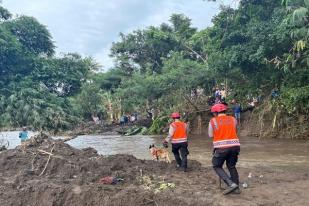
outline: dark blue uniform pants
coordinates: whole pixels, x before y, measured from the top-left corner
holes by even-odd
[[[218,176],[229,186],[233,183],[237,183],[235,184],[239,185],[239,176],[236,168],[236,164],[238,160],[238,156],[240,151],[240,147],[238,146],[233,146],[235,147],[225,148],[215,149],[214,152],[212,160],[213,167]],[[222,167],[225,161],[230,174],[230,178],[229,176]]]
[[[188,147],[188,143],[186,142],[182,142],[184,143],[172,143],[172,151],[175,157],[175,159],[178,165],[183,168],[187,168],[187,155],[189,154]]]

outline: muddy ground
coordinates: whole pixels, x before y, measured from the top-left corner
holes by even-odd
[[[59,140],[55,141],[47,137],[40,138],[28,145],[5,151],[0,154],[0,200],[1,206],[58,206],[68,205],[72,206],[101,205],[152,205],[156,206],[169,205],[216,205],[220,206],[233,205],[308,205],[307,197],[309,186],[309,171],[305,169],[274,169],[269,167],[249,168],[239,167],[241,182],[248,183],[248,188],[242,189],[241,195],[233,194],[223,196],[218,183],[218,179],[211,167],[202,167],[198,161],[189,161],[189,169],[187,173],[176,171],[174,163],[170,164],[146,160],[141,160],[129,155],[100,156],[94,149],[89,148],[81,150],[76,149]],[[124,179],[125,180],[114,185],[100,183],[100,179],[106,176],[112,176]],[[53,153],[46,167],[49,156],[45,151]],[[250,172],[252,177],[247,177]]]

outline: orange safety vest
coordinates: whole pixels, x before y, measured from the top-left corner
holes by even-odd
[[[174,122],[170,124],[174,129],[174,133],[171,139],[171,143],[178,143],[187,142],[187,138],[186,123],[182,122],[178,121],[180,122],[176,121],[178,122]]]
[[[236,130],[236,122],[235,118],[230,116],[225,115],[222,115],[215,117],[210,120],[210,123],[213,129],[213,136],[214,134],[213,140],[213,144],[214,148],[224,148],[236,146],[240,146],[239,138],[238,138]]]

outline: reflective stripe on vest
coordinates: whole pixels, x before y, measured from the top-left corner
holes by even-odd
[[[239,139],[229,139],[231,140],[226,140],[213,142],[214,149],[215,148],[220,148],[229,147],[236,146],[240,146],[240,144]]]
[[[213,129],[214,138],[213,139],[213,144],[214,148],[223,148],[235,146],[240,146],[240,144],[236,131],[236,124],[235,126],[236,121],[234,117],[223,115],[212,118],[210,122]]]
[[[187,138],[186,123],[180,122],[174,122],[170,125],[173,127],[174,131],[174,133],[171,139],[171,143],[178,143],[187,142]]]

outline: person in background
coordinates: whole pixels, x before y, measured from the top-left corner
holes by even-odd
[[[215,98],[221,100],[221,93],[219,87],[216,87],[215,94]]]
[[[232,109],[235,119],[236,117],[237,123],[240,127],[240,122],[241,124],[240,119],[241,107],[239,103],[234,99],[232,101],[233,107],[232,105]]]
[[[163,146],[167,148],[168,146],[168,142],[171,141],[172,145],[172,151],[174,155],[175,159],[177,163],[177,170],[182,170],[180,171],[186,172],[187,170],[187,155],[189,154],[188,147],[187,137],[188,133],[188,128],[187,124],[181,121],[180,120],[180,114],[177,112],[175,112],[170,115],[173,120],[174,121],[170,124],[168,136],[164,139]]]
[[[135,116],[133,113],[131,116],[130,114],[130,122],[133,123],[136,121]]]
[[[255,107],[254,101],[252,99],[248,99],[248,111],[252,112]]]
[[[25,127],[22,127],[22,131],[19,133],[19,137],[21,141],[21,143],[25,142],[28,138],[28,134],[27,127],[23,126]]]
[[[240,151],[240,144],[239,139],[237,133],[237,123],[235,118],[231,116],[226,115],[227,106],[223,104],[216,104],[210,109],[214,116],[209,123],[208,133],[210,138],[213,138],[213,143],[214,151],[212,161],[213,167],[218,176],[226,183],[228,187],[223,194],[226,195],[233,192],[238,194],[240,193],[239,186],[239,177],[238,172],[236,168],[236,164],[238,160],[238,156]],[[229,176],[223,168],[225,161],[230,174]]]
[[[209,106],[211,106],[215,104],[215,98],[213,96],[209,96],[208,99],[207,103],[208,103]]]
[[[221,99],[218,95],[215,99],[215,104],[217,104],[221,103]]]
[[[255,107],[258,105],[259,101],[258,102],[258,97],[254,97],[253,99],[253,103]]]
[[[120,118],[120,125],[123,126],[124,126],[125,122],[125,118],[123,114]]]
[[[191,99],[195,99],[197,96],[197,89],[195,88],[191,90]]]
[[[138,119],[138,114],[139,113],[135,112],[133,114],[135,118],[135,121],[139,120]]]
[[[100,120],[98,116],[94,114],[92,116],[92,121],[93,119],[94,123],[98,125],[99,123],[100,125]]]
[[[272,90],[271,95],[272,99],[277,99],[279,96],[279,90],[277,86],[275,86]]]
[[[204,89],[202,87],[198,86],[197,89],[197,97],[200,97],[204,95]]]
[[[129,117],[126,115],[124,115],[124,124],[127,125],[129,121]]]
[[[146,111],[147,113],[147,117],[148,119],[152,119],[153,115],[154,114],[150,111],[152,110],[148,110]]]
[[[223,87],[222,90],[220,92],[221,96],[221,100],[224,101],[226,100],[226,95],[227,95],[225,90]]]
[[[153,122],[158,116],[158,109],[157,108],[153,108],[151,109],[152,117]]]

